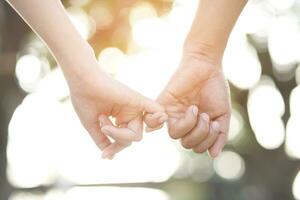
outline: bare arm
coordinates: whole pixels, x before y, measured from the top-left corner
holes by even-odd
[[[214,60],[219,60],[221,59],[229,37],[234,25],[240,14],[247,2],[246,0],[201,0],[198,7],[196,15],[193,22],[192,26],[188,35],[185,42],[185,47],[187,51],[191,50],[203,54]]]
[[[230,118],[231,109],[229,93],[227,82],[220,67],[224,50],[231,31],[239,15],[246,3],[246,0],[201,0],[190,31],[185,41],[182,59],[180,65],[163,91],[158,98],[158,102],[164,105],[169,117],[168,124],[170,136],[175,139],[180,139],[183,146],[197,153],[201,153],[209,150],[211,156],[216,157],[222,150],[227,140]]]
[[[79,74],[84,70],[79,68],[78,63],[88,63],[94,55],[90,46],[80,35],[71,22],[60,0],[12,0],[7,0],[11,5],[20,15],[35,32],[38,35],[44,40],[61,66],[65,74],[67,79],[72,75]],[[80,65],[81,68],[85,66],[88,67],[87,65]]]
[[[113,80],[109,77],[101,70],[95,57],[92,49],[89,45],[79,34],[71,22],[62,4],[59,0],[7,0],[14,8],[40,37],[45,41],[60,65],[68,82],[70,89],[70,94],[73,105],[83,125],[90,134],[99,148],[103,150],[103,158],[111,158],[124,148],[130,145],[132,141],[139,141],[142,137],[142,117],[144,110],[153,113],[158,113],[155,119],[162,123],[161,116],[165,121],[167,117],[162,106],[144,97],[140,94]],[[122,128],[111,123],[109,116],[115,117],[117,121],[122,124]],[[111,142],[106,135],[114,139],[114,143]]]

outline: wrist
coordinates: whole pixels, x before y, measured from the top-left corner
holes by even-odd
[[[183,57],[192,57],[196,59],[205,61],[210,63],[215,66],[221,66],[223,54],[224,51],[223,48],[217,46],[211,45],[206,44],[202,42],[197,42],[190,40],[187,39],[184,44],[183,49]]]
[[[80,48],[77,50],[70,52],[66,55],[58,59],[57,57],[57,60],[61,68],[69,86],[70,90],[76,89],[76,88],[81,86],[82,85],[87,85],[87,84],[91,85],[100,79],[103,79],[100,77],[106,77],[105,72],[100,69],[98,62],[91,47],[89,45],[88,47],[84,47]]]

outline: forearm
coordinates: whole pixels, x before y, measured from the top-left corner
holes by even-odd
[[[80,65],[84,63],[94,56],[90,46],[88,44],[80,35],[71,22],[63,6],[59,0],[7,0],[28,24],[46,43],[61,66],[66,76],[70,76],[82,73],[86,69],[82,69],[90,66]]]
[[[193,22],[192,26],[188,35],[185,42],[184,48],[186,49],[204,54],[214,60],[219,60],[222,56],[232,29],[242,10],[247,2],[246,0],[201,0],[198,6],[197,12]]]

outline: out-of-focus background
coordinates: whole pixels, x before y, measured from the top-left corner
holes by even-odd
[[[6,2],[0,1],[0,200],[66,200],[96,199],[115,200],[120,199],[145,200],[279,200],[300,199],[300,84],[300,45],[300,0],[251,0],[248,4],[242,14],[232,34],[225,53],[223,69],[231,85],[233,109],[229,141],[224,152],[214,161],[205,154],[199,155],[181,148],[179,144],[169,138],[165,129],[146,135],[143,141],[134,145],[118,155],[113,161],[102,160],[99,152],[80,124],[73,110],[68,95],[68,89],[61,72],[46,47]],[[155,98],[177,66],[180,56],[182,43],[194,15],[198,0],[67,0],[63,2],[72,21],[80,33],[92,46],[101,66],[115,78],[151,98]]]

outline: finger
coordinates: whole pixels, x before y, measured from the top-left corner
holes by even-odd
[[[89,132],[92,138],[99,149],[102,150],[111,144],[111,142],[107,136],[101,132],[101,129],[100,124],[108,124],[108,121],[106,121],[105,117],[107,116],[103,115],[100,117],[99,115],[99,122],[95,122],[92,127],[90,130],[89,128]]]
[[[188,149],[195,147],[196,145],[201,143],[202,141],[206,139],[209,133],[209,115],[205,113],[202,113],[199,117],[197,124],[189,133],[182,138],[181,142],[183,147],[187,148]]]
[[[146,127],[145,131],[147,132],[151,132],[161,129],[163,126],[163,124],[159,126],[154,128]]]
[[[186,112],[184,117],[180,119],[173,118],[169,118],[168,122],[169,132],[170,137],[174,139],[177,139],[182,137],[187,133],[194,127],[197,122],[198,111],[198,107],[194,105],[191,105]]]
[[[144,111],[151,114],[158,113],[164,113],[164,107],[158,103],[152,100],[145,97],[142,97],[141,103],[142,102],[143,111]]]
[[[202,142],[195,147],[193,149],[194,152],[198,153],[202,153],[209,149],[215,142],[217,139],[220,132],[220,126],[218,122],[215,121],[211,123],[210,128],[209,134],[207,138]]]
[[[100,126],[101,128],[107,125],[114,126],[110,119],[108,117],[104,115],[100,115],[99,118]],[[121,144],[125,144],[125,146],[128,142],[129,141],[120,140],[116,141]],[[115,141],[115,138],[111,138],[114,139]],[[127,126],[128,125],[124,126],[127,127]]]
[[[222,133],[218,136],[218,137],[216,141],[213,145],[214,146],[210,147],[208,153],[209,151],[210,156],[214,158],[218,156],[221,152],[225,145],[227,141],[227,137],[226,134]]]
[[[97,146],[100,150],[102,150],[111,144],[111,142],[107,136],[100,131],[100,127],[98,125],[96,130],[95,128],[93,132],[91,132],[91,136]]]
[[[177,96],[181,96],[185,94],[191,89],[189,88],[193,88],[197,85],[203,81],[207,80],[207,79],[213,69],[212,67],[211,70],[203,70],[200,66],[199,68],[198,62],[196,65],[191,63],[191,64],[188,69],[184,66],[181,66],[175,73],[171,78],[167,85],[165,90],[169,91],[173,94],[176,94]],[[188,79],[188,83],[190,84],[187,84],[187,78]],[[181,64],[186,62],[183,61]]]
[[[226,144],[228,136],[230,120],[230,113],[227,114],[223,116],[216,120],[219,122],[221,131],[220,132],[219,136],[218,136],[217,140],[209,150],[209,154],[213,157],[217,157],[220,153]]]
[[[145,114],[144,119],[145,122],[147,126],[146,131],[149,132],[155,130],[156,130],[162,127],[163,123],[167,121],[168,117],[169,116],[165,113],[160,112],[152,114],[150,113]]]
[[[168,116],[165,112],[165,110],[163,106],[156,102],[146,98],[144,98],[143,103],[143,110],[146,112],[144,116],[144,120],[147,126],[147,127],[152,128],[146,130],[151,131],[152,129],[153,127],[156,131],[164,122],[166,122],[168,118]]]
[[[138,141],[142,140],[143,134],[143,119],[142,115],[140,115],[135,118],[136,119],[131,120],[128,124],[128,128],[132,131],[133,131],[136,136],[133,141]]]
[[[109,118],[105,115],[101,114],[98,118],[100,127],[101,128],[106,125],[113,125],[113,124]]]
[[[131,142],[124,144],[126,143],[120,143],[116,142],[112,144],[105,148],[102,153],[102,158],[104,159],[109,158],[107,159],[111,159],[115,156],[114,155],[118,153],[127,147],[131,145]]]
[[[121,140],[122,141],[140,141],[142,138],[142,118],[143,117],[139,116],[137,117],[128,123],[128,127],[126,128],[118,128],[111,125],[106,125],[101,128],[101,131],[112,138],[117,141]]]

